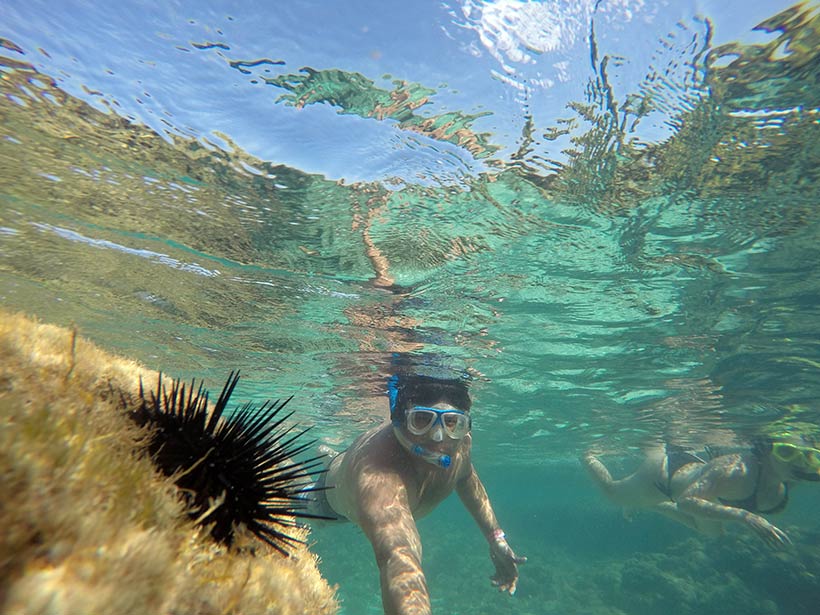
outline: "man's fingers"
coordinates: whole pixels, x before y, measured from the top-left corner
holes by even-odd
[[[491,578],[492,585],[498,588],[502,592],[506,592],[513,596],[517,588],[517,578],[503,580],[497,576]]]
[[[493,581],[493,585],[501,592],[509,593],[511,595],[515,594],[516,588],[516,583],[514,582],[508,583],[504,583]]]

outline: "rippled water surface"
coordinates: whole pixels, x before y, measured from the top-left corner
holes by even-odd
[[[515,599],[501,599],[485,581],[491,570],[476,530],[455,501],[421,524],[436,613],[522,612],[702,613],[733,600],[743,612],[798,613],[820,594],[815,577],[820,531],[810,510],[820,494],[801,489],[787,518],[808,544],[781,561],[737,535],[709,542],[651,516],[626,524],[592,491],[573,461],[588,445],[625,456],[647,440],[734,443],[749,435],[789,431],[817,438],[820,389],[820,199],[820,16],[816,2],[690,2],[469,0],[438,2],[39,2],[5,1],[0,50],[0,296],[4,307],[77,328],[102,346],[174,375],[203,377],[216,388],[232,368],[242,369],[241,396],[255,400],[293,395],[299,419],[329,444],[341,446],[385,415],[384,380],[398,356],[446,374],[468,374],[473,384],[476,462],[514,545],[531,557]],[[354,528],[316,531],[317,549],[350,614],[380,612],[376,571],[367,543]],[[649,590],[624,581],[660,568],[673,570]]]

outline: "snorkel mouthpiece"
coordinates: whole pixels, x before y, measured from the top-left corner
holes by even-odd
[[[451,463],[451,459],[450,455],[433,453],[433,452],[426,449],[420,445],[416,444],[411,447],[410,452],[413,454],[422,458],[427,462],[445,469],[450,467]]]
[[[796,464],[792,464],[793,472],[800,480],[816,482],[820,481],[820,451],[814,449],[809,452],[802,454],[800,461]]]
[[[448,468],[451,464],[451,459],[450,455],[433,453],[433,452],[426,449],[420,445],[417,444],[412,447],[410,452],[417,456],[421,457],[426,461],[434,465],[437,465],[443,468]]]
[[[452,460],[450,455],[433,452],[419,444],[412,443],[401,431],[401,422],[393,420],[394,433],[398,441],[402,444],[402,446],[412,454],[421,458],[428,463],[446,469],[450,467]]]

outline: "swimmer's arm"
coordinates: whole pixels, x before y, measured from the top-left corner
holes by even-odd
[[[471,463],[468,471],[457,483],[456,490],[464,506],[474,519],[484,536],[490,541],[496,531],[501,531],[487,492]]]
[[[683,510],[679,509],[675,503],[671,501],[664,501],[655,506],[654,510],[696,531],[702,532],[703,530],[693,515],[685,513]],[[718,524],[720,528],[723,525]]]
[[[422,548],[420,538],[410,508],[404,483],[391,477],[379,477],[368,484],[360,493],[359,517],[361,526],[371,543],[379,570],[383,604],[386,615],[430,615],[431,611],[428,589],[421,565]]]
[[[493,584],[503,591],[514,594],[516,590],[518,575],[517,565],[526,561],[526,557],[518,557],[509,546],[504,533],[499,526],[487,493],[473,466],[469,463],[469,469],[463,478],[457,483],[456,490],[465,507],[474,519],[487,540],[490,547],[490,555],[497,572],[491,579]]]

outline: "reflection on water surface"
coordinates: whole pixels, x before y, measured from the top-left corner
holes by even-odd
[[[608,55],[609,22],[590,20],[590,70],[583,97],[556,109],[552,120],[539,124],[533,114],[520,114],[517,149],[509,154],[479,125],[499,112],[433,111],[445,93],[439,87],[393,78],[392,86],[349,69],[309,67],[293,72],[291,59],[244,57],[225,36],[183,45],[186,54],[210,54],[210,79],[238,75],[243,88],[262,87],[268,104],[290,113],[330,107],[338,119],[385,125],[404,147],[444,158],[460,168],[457,182],[431,183],[423,172],[417,184],[400,175],[369,182],[334,181],[249,154],[222,133],[188,135],[170,128],[159,133],[118,111],[118,102],[88,83],[85,100],[62,89],[66,74],[46,72],[52,54],[6,38],[3,49],[3,304],[63,323],[76,323],[99,342],[167,370],[218,378],[227,366],[243,366],[253,396],[272,386],[297,396],[311,420],[322,422],[353,407],[366,423],[383,412],[377,398],[393,352],[432,353],[448,357],[453,369],[472,372],[482,413],[477,427],[524,459],[539,459],[545,447],[564,455],[599,437],[633,446],[646,437],[719,438],[732,431],[814,423],[817,380],[816,181],[817,170],[816,11],[795,6],[765,20],[766,43],[711,45],[718,24],[695,17],[662,34],[650,59]],[[627,61],[642,66],[644,75],[632,92],[619,88]],[[661,117],[667,133],[651,141],[648,136]]]

